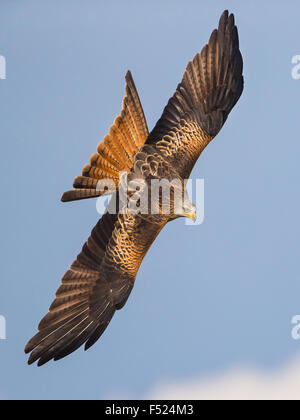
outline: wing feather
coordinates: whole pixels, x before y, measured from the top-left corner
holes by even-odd
[[[93,229],[90,237],[84,245],[80,254],[63,277],[61,284],[57,291],[55,299],[51,305],[48,313],[41,321],[39,325],[39,332],[30,340],[25,349],[25,353],[31,353],[28,363],[31,364],[38,360],[39,366],[52,359],[62,358],[80,346],[97,332],[106,328],[116,309],[111,298],[108,287],[114,289],[114,284],[104,279],[100,267],[117,220],[117,216],[106,213]],[[101,291],[96,298],[97,304],[91,313],[90,309],[90,300],[95,288],[99,283]]]
[[[184,178],[188,177],[197,159],[206,146],[218,133],[227,119],[228,115],[238,100],[243,90],[243,62],[239,47],[238,33],[234,21],[234,16],[226,11],[221,16],[218,29],[213,31],[208,43],[188,64],[182,80],[173,96],[169,101],[161,117],[148,137],[146,144],[155,145],[178,169],[180,175]]]
[[[97,189],[98,180],[105,179],[113,180],[117,188],[118,185],[120,171],[130,171],[134,162],[134,156],[143,144],[144,144],[149,133],[144,113],[142,107],[131,73],[128,71],[126,75],[126,79],[125,96],[122,103],[122,109],[120,114],[115,120],[104,140],[100,142],[97,148],[97,152],[91,156],[89,164],[85,165],[82,171],[82,175],[75,178],[73,184],[74,189],[65,192],[61,199],[63,202],[72,201],[95,197],[102,195],[104,193]],[[107,195],[111,191],[106,191]]]

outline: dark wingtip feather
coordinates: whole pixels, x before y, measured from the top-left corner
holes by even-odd
[[[229,113],[240,97],[243,89],[243,78],[242,73],[243,65],[242,58],[239,48],[238,32],[235,23],[234,15],[225,10],[220,17],[218,29],[213,31],[208,42],[188,65],[179,88],[170,100],[161,117],[147,139],[148,144],[158,143],[164,136],[168,136],[177,126],[180,120],[197,108],[198,122],[203,132],[210,137],[216,136],[226,120]],[[172,105],[177,103],[185,105],[175,109]]]
[[[229,15],[229,11],[227,10],[225,10],[222,14],[219,21],[219,30],[224,28]]]
[[[132,74],[130,70],[127,70],[125,77],[126,82],[132,82],[133,80]]]
[[[97,191],[96,189],[89,189],[79,188],[81,189],[76,189],[67,191],[62,194],[61,198],[61,202],[65,202],[76,201],[85,199],[99,197],[101,194],[102,196],[101,191]]]
[[[209,45],[210,45],[216,42],[217,38],[218,31],[216,28],[212,33],[209,40]]]

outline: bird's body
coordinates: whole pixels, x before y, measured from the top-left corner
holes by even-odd
[[[184,196],[182,208],[177,206],[175,198],[178,191],[183,195],[183,186],[201,153],[211,140],[217,135],[243,90],[242,59],[239,49],[238,35],[233,16],[224,11],[218,29],[213,32],[209,42],[187,67],[182,80],[150,135],[143,111],[130,71],[126,76],[126,92],[121,113],[105,138],[98,146],[97,153],[91,156],[90,163],[83,168],[82,175],[75,178],[72,190],[63,194],[62,201],[72,201],[113,193],[108,210],[98,222],[77,258],[66,273],[49,312],[40,323],[38,333],[27,345],[25,351],[30,354],[29,363],[37,361],[40,366],[52,359],[57,360],[69,354],[85,343],[86,349],[95,343],[104,331],[116,310],[121,309],[126,302],[133,287],[138,270],[145,255],[159,233],[168,222],[180,216],[194,217],[195,208],[188,198]],[[171,192],[167,201],[169,212],[163,211],[163,203],[160,195],[152,200],[153,185],[164,180],[169,181]],[[141,204],[142,197],[147,198],[144,211],[136,211],[137,203]],[[109,211],[114,203],[116,211]],[[103,182],[107,184],[104,190]]]

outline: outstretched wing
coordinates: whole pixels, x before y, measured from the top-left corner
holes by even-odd
[[[73,185],[74,189],[64,193],[62,197],[62,202],[73,201],[100,196],[103,193],[97,189],[98,180],[105,179],[113,180],[118,187],[119,172],[124,171],[130,171],[133,165],[135,155],[140,148],[145,142],[148,135],[148,129],[142,106],[130,71],[126,73],[126,81],[125,96],[123,100],[121,113],[115,120],[104,140],[98,144],[97,152],[92,155],[90,159],[90,163],[84,166],[82,170],[82,176],[77,176],[74,180]]]
[[[206,146],[219,132],[226,120],[231,110],[238,100],[243,90],[243,78],[242,74],[243,66],[242,58],[239,48],[238,34],[233,15],[228,16],[228,10],[221,15],[218,29],[213,31],[208,44],[203,48],[201,53],[197,54],[187,67],[182,80],[173,96],[169,101],[161,117],[147,139],[146,144],[155,144],[161,151],[177,167],[180,174],[183,178],[187,178],[200,154]]]
[[[114,230],[117,217],[106,213],[94,228],[89,239],[84,245],[82,250],[62,279],[62,283],[56,294],[56,298],[50,307],[49,312],[40,322],[38,334],[30,340],[25,349],[26,354],[32,352],[28,363],[32,364],[39,359],[39,366],[54,358],[59,359],[73,351],[87,340],[93,341],[95,336],[101,334],[104,330],[115,312],[115,308],[108,294],[103,293],[99,300],[99,311],[95,310],[93,314],[90,313],[90,298],[96,285],[101,279],[100,266],[106,251],[107,246]]]
[[[86,350],[92,346],[101,336],[116,311],[122,308],[126,302],[133,287],[136,275],[143,258],[164,225],[150,223],[140,217],[125,213],[116,215],[105,213],[93,230],[90,237],[83,247],[81,252],[62,279],[62,283],[57,292],[56,297],[50,308],[48,313],[39,324],[39,332],[30,340],[25,349],[25,353],[31,353],[28,361],[29,365],[37,361],[39,367],[52,359],[59,360],[73,352],[85,343]]]

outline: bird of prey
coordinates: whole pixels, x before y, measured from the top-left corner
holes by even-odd
[[[131,181],[143,182],[150,186],[151,179],[186,180],[203,150],[219,132],[243,91],[243,62],[239,46],[238,32],[232,15],[225,11],[221,16],[218,28],[213,31],[208,43],[188,64],[182,79],[153,130],[149,133],[140,100],[130,72],[126,73],[126,90],[121,112],[105,137],[82,171],[82,175],[75,178],[72,190],[65,192],[62,197],[63,202],[89,198],[112,193],[109,189],[100,191],[97,185],[103,179],[114,181],[116,188],[111,198],[120,203],[121,172],[127,174]],[[87,350],[100,338],[115,313],[123,307],[131,293],[140,264],[151,245],[165,224],[181,216],[195,217],[195,206],[188,200],[179,212],[174,207],[174,199],[170,198],[171,212],[162,213],[160,204],[156,204],[156,212],[152,214],[124,211],[118,203],[116,212],[107,211],[97,223],[79,255],[65,274],[48,313],[39,324],[39,331],[27,344],[25,352],[30,354],[28,364],[37,362],[39,367],[52,359],[58,360],[68,355],[84,344]],[[133,198],[128,191],[128,202]]]

